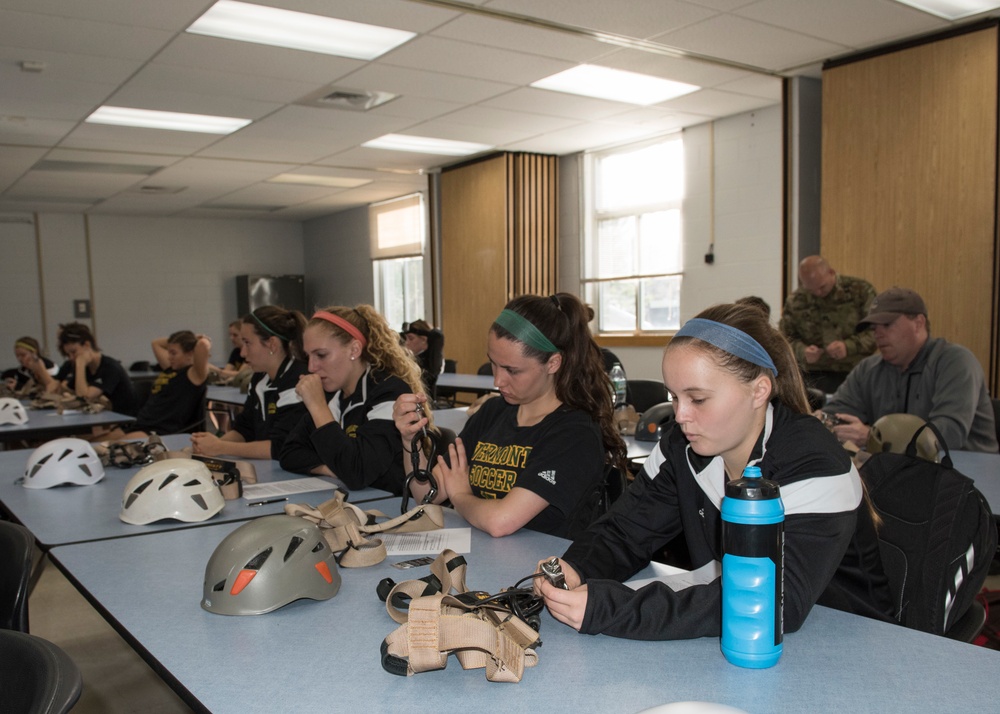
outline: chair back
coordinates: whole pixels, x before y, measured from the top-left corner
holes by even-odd
[[[70,711],[81,695],[83,683],[80,671],[71,658],[58,646],[42,638],[22,632],[0,631],[0,699],[4,711],[26,714],[60,714]]]
[[[29,585],[34,559],[34,539],[28,530],[20,525],[5,521],[0,521],[0,629],[28,632],[28,607]]]
[[[996,398],[991,399],[992,404],[995,422],[995,426],[997,437],[998,443],[1000,443],[1000,399]]]
[[[662,381],[643,379],[627,379],[627,402],[640,414],[652,406],[670,401],[668,392]]]

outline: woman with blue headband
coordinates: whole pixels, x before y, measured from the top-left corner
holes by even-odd
[[[195,432],[191,438],[194,453],[210,456],[225,455],[243,458],[277,459],[287,436],[305,414],[306,409],[295,389],[300,377],[307,373],[302,335],[307,321],[302,313],[268,305],[256,308],[238,322],[241,346],[238,357],[253,371],[244,408],[237,416],[230,429],[220,437],[208,432]]]
[[[561,558],[569,590],[560,590],[538,577],[535,585],[555,618],[584,633],[640,639],[680,639],[721,634],[721,578],[675,591],[659,581],[634,590],[622,584],[681,534],[685,537],[693,569],[722,558],[720,507],[726,481],[740,478],[746,465],[758,465],[764,477],[780,484],[785,511],[784,589],[784,631],[797,631],[815,603],[888,621],[893,611],[872,522],[858,473],[846,451],[817,419],[810,415],[802,380],[790,346],[757,308],[744,305],[716,305],[685,324],[665,348],[662,376],[674,402],[676,425],[665,434],[640,473],[607,515],[578,537]]]
[[[565,537],[590,522],[593,492],[602,483],[609,454],[613,463],[624,468],[625,446],[613,424],[612,397],[599,349],[590,334],[585,306],[573,295],[562,293],[548,297],[522,296],[510,301],[491,326],[486,350],[500,397],[488,400],[469,420],[448,457],[432,464],[440,489],[436,502],[448,500],[471,524],[495,536],[505,536],[524,527]],[[393,416],[407,451],[414,436],[427,422],[416,409],[427,401],[423,395],[403,395],[397,399]],[[413,482],[412,495],[421,500],[429,487]]]

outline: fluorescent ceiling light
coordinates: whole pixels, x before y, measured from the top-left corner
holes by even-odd
[[[903,4],[948,20],[956,20],[989,11],[1000,7],[1000,3],[990,0],[896,0]]]
[[[376,139],[363,143],[362,147],[452,156],[464,156],[492,149],[491,145],[398,134],[388,134]]]
[[[342,188],[352,188],[362,186],[371,183],[372,179],[353,178],[303,174],[283,173],[267,180],[266,182]]]
[[[101,106],[84,121],[91,123],[147,128],[215,134],[229,134],[251,123],[249,119],[193,114],[109,106]]]
[[[371,61],[414,37],[416,33],[364,24],[311,14],[280,9],[229,0],[220,0],[186,30],[191,33]]]
[[[584,64],[547,77],[531,84],[532,87],[646,106],[654,104],[699,90],[698,86],[637,73],[593,65]]]

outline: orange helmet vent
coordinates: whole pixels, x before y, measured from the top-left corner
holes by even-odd
[[[324,560],[315,564],[315,567],[320,574],[328,583],[332,583],[333,579],[327,564]]]
[[[234,596],[239,594],[250,582],[254,578],[258,571],[245,569],[240,572],[235,581],[230,594]]]

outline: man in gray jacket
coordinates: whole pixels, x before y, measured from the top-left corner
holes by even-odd
[[[894,287],[878,295],[857,327],[858,331],[872,327],[879,352],[861,361],[849,374],[846,380],[823,408],[824,412],[835,415],[843,422],[832,429],[841,442],[850,441],[862,447],[867,443],[870,425],[883,415],[897,413],[910,413],[932,422],[942,434],[949,449],[997,453],[998,447],[993,411],[982,368],[975,356],[966,348],[929,335],[929,322],[924,301],[917,292],[904,288]]]

